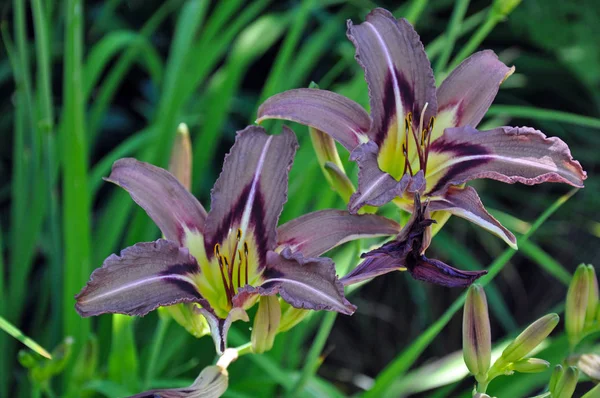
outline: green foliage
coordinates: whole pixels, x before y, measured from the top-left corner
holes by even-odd
[[[0,332],[0,396],[123,396],[149,388],[189,386],[202,368],[215,362],[211,338],[195,339],[169,318],[152,314],[142,319],[105,315],[92,322],[76,315],[73,298],[105,257],[134,242],[158,238],[158,230],[124,193],[103,183],[114,160],[130,155],[166,167],[176,126],[185,121],[190,127],[194,155],[193,192],[208,206],[210,187],[220,171],[222,157],[232,143],[234,132],[255,121],[255,111],[263,98],[286,89],[307,86],[311,80],[367,105],[367,87],[343,31],[345,19],[361,20],[372,1],[175,0],[148,2],[110,1],[93,5],[80,1],[13,0],[1,26],[4,49],[0,63],[3,145],[0,168],[0,326],[36,351],[56,346],[51,362],[19,349],[18,341]],[[386,285],[390,300],[379,300],[385,294],[368,285],[351,292],[361,308],[350,324],[333,314],[306,315],[283,304],[281,328],[271,351],[261,355],[245,355],[229,367],[229,396],[344,396],[370,388],[363,396],[393,396],[437,387],[439,396],[471,396],[472,385],[463,381],[468,374],[457,353],[460,329],[457,315],[466,297],[414,283],[404,290],[401,276]],[[496,47],[504,61],[517,64],[514,86],[502,90],[487,123],[529,124],[569,140],[575,157],[583,159],[590,176],[598,164],[600,53],[593,32],[599,7],[593,0],[577,6],[567,2],[526,1],[514,9],[498,8],[501,2],[411,0],[395,12],[417,24],[439,78],[479,47]],[[456,219],[434,241],[433,250],[460,267],[490,271],[481,284],[486,285],[492,324],[499,335],[491,353],[498,356],[522,326],[550,311],[560,312],[575,263],[596,257],[598,181],[590,177],[586,189],[568,202],[560,187],[536,191],[490,184],[483,200],[498,209],[497,215],[518,233],[520,252],[508,249]],[[320,172],[307,129],[293,126],[301,145],[291,173],[289,196],[281,221],[318,209],[345,207]],[[583,328],[571,349],[564,334],[548,341],[536,355],[555,365],[569,355],[598,351],[587,310]],[[550,373],[515,375],[508,386],[490,384],[490,393],[501,397],[542,391],[551,379]],[[332,254],[341,275],[356,265],[366,243],[339,248]],[[569,389],[576,374],[565,361],[550,386]],[[231,346],[250,342],[249,324],[235,324],[230,334]],[[554,76],[547,89],[554,102],[533,93],[541,86],[537,74]],[[426,355],[440,357],[444,365],[420,374]],[[340,149],[341,167],[354,182],[357,170]],[[374,306],[394,315],[382,320],[372,314]],[[397,219],[396,211],[384,208],[383,212]],[[415,387],[416,375],[428,380]],[[281,126],[268,125],[270,132],[277,133]],[[516,362],[523,369],[534,364]],[[521,48],[523,34],[530,40]]]

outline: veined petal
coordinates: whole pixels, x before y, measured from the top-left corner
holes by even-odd
[[[445,79],[437,90],[438,113],[431,138],[432,142],[443,134],[445,128],[454,127],[461,127],[467,125],[476,127],[479,123],[496,97],[500,84],[514,72],[514,67],[510,68],[500,61],[495,53],[489,49],[475,53],[465,60]]]
[[[224,394],[228,386],[228,372],[217,365],[205,367],[191,386],[185,388],[163,389],[155,389],[131,396],[130,398],[217,398]]]
[[[206,211],[194,196],[170,173],[163,169],[132,158],[125,158],[117,161],[113,164],[111,175],[105,180],[113,183],[128,191],[134,201],[143,208],[161,230],[166,239],[184,244],[186,231],[191,231],[195,233],[203,232],[206,216]]]
[[[408,256],[407,268],[413,278],[430,283],[448,287],[468,287],[476,280],[488,272],[484,270],[480,271],[463,271],[450,266],[441,261],[434,259],[430,259],[423,255],[419,256]]]
[[[267,119],[283,119],[309,126],[324,132],[332,137],[350,151],[361,143],[366,142],[369,138],[367,134],[371,121],[370,117],[362,107],[350,99],[330,91],[313,88],[302,88],[287,91],[270,97],[259,107],[257,123]]]
[[[355,214],[363,205],[381,206],[387,203],[396,197],[401,196],[406,192],[420,192],[425,186],[425,181],[422,172],[418,172],[413,178],[407,173],[398,181],[388,174],[382,171],[379,167],[377,159],[378,153],[378,147],[372,140],[356,148],[352,153],[350,159],[357,162],[359,166],[358,189],[351,197],[348,206],[349,212]]]
[[[516,249],[517,245],[515,236],[498,221],[486,211],[478,195],[474,188],[470,187],[461,188],[457,187],[450,187],[443,196],[432,198],[429,207],[431,211],[446,211],[470,221],[478,225],[503,239],[508,245]]]
[[[363,68],[369,88],[372,123],[370,135],[380,147],[387,138],[402,141],[404,136],[404,118],[411,112],[413,127],[417,132],[422,119],[426,125],[437,110],[435,82],[430,64],[419,37],[409,22],[404,19],[397,20],[389,11],[378,8],[367,15],[365,23],[355,25],[349,20],[347,35],[356,47],[356,59]]]
[[[154,242],[140,243],[123,250],[118,256],[114,254],[107,258],[102,266],[93,272],[88,283],[75,298],[77,312],[84,317],[93,316],[106,313],[117,313],[142,316],[160,306],[166,306],[183,302],[191,302],[200,303],[204,306],[208,305],[197,289],[195,280],[200,272],[197,262],[187,250],[170,241],[160,239]]]
[[[206,319],[209,326],[216,350],[218,355],[222,355],[227,347],[227,340],[228,332],[232,323],[239,320],[246,322],[250,321],[248,315],[243,308],[235,306],[230,311],[224,319],[217,316],[215,314],[211,309],[207,307],[198,308],[198,310]]]
[[[528,127],[501,127],[486,131],[479,131],[469,126],[446,129],[444,135],[431,144],[426,178],[428,190],[431,195],[441,192],[449,185],[459,185],[467,181],[479,178],[489,178],[508,183],[520,183],[531,185],[547,182],[558,182],[565,183],[578,187],[583,187],[583,181],[588,177],[578,161],[574,160],[566,143],[556,137],[547,137],[539,131]]]
[[[264,266],[266,251],[276,246],[276,228],[279,216],[287,197],[288,175],[298,143],[293,132],[285,127],[281,135],[268,135],[262,127],[250,126],[237,133],[235,144],[225,159],[223,169],[211,193],[211,208],[207,218],[205,232],[205,242],[206,252],[210,259],[213,254],[215,245],[230,241],[234,245],[238,242],[244,242],[249,236],[254,240],[260,264],[249,264],[253,266]],[[238,255],[237,250],[223,247],[222,251],[231,255],[230,259]],[[238,230],[241,235],[236,239],[228,239],[231,235],[235,236]]]
[[[375,215],[351,215],[344,211],[328,209],[314,212],[304,215],[288,222],[278,228],[278,246],[283,248],[287,247],[293,252],[300,252],[305,257],[316,257],[345,242],[363,238],[396,235],[400,230],[399,224],[387,218]]]
[[[292,253],[289,248],[285,248],[280,254],[270,251],[268,255],[268,263],[263,275],[263,283],[257,287],[247,286],[242,288],[243,294],[250,294],[271,295],[279,293],[281,298],[296,308],[303,309],[336,311],[350,316],[357,309],[345,298],[342,284],[337,277],[333,261],[328,258],[304,258],[300,252]]]
[[[406,257],[392,257],[386,254],[380,253],[374,253],[370,255],[363,254],[361,257],[366,258],[356,268],[340,279],[343,285],[346,286],[364,281],[382,275],[395,271],[406,271]]]

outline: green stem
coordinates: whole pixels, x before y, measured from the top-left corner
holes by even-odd
[[[455,42],[460,32],[461,28],[470,0],[458,0],[455,5],[448,28],[443,49],[435,65],[436,77],[436,81],[438,80],[448,62],[453,50]]]
[[[428,0],[414,0],[411,4],[409,9],[406,14],[406,19],[413,25],[415,25],[428,4]]]
[[[154,375],[158,357],[159,357],[161,349],[171,318],[170,316],[159,316],[158,326],[156,330],[153,338],[151,351],[149,360],[147,364],[144,385],[144,389],[148,388]]]
[[[600,119],[591,117],[574,114],[555,110],[543,109],[533,107],[523,106],[499,105],[492,105],[487,113],[488,116],[503,115],[508,115],[512,117],[517,117],[528,118],[538,120],[554,121],[567,123],[600,129]]]
[[[251,341],[247,343],[237,347],[236,349],[238,353],[238,357],[249,354],[253,353]]]
[[[321,362],[319,357],[328,338],[337,316],[337,312],[328,312],[325,316],[320,326],[314,341],[307,355],[306,361],[299,378],[290,391],[287,396],[291,398],[292,397],[300,396],[305,385],[308,381],[316,372]]]

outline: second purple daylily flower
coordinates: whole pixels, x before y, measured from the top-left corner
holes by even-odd
[[[567,145],[557,137],[549,138],[539,131],[529,127],[501,127],[485,131],[475,130],[493,101],[501,83],[515,71],[503,64],[492,51],[481,51],[464,60],[436,89],[433,72],[419,36],[405,19],[396,20],[390,12],[382,9],[374,9],[363,24],[355,25],[348,21],[348,36],[356,48],[356,59],[363,68],[369,89],[371,115],[352,100],[329,91],[316,89],[295,89],[273,96],[262,104],[258,112],[258,122],[271,118],[290,120],[304,124],[328,134],[345,147],[359,166],[358,190],[350,198],[348,208],[353,214],[365,205],[380,206],[391,201],[411,213],[421,211],[413,206],[416,194],[428,202],[427,209],[439,228],[453,214],[475,223],[500,237],[512,247],[516,247],[516,237],[485,210],[476,191],[464,184],[470,180],[488,178],[508,183],[518,182],[530,185],[546,182],[561,182],[582,188],[586,175],[579,163],[573,159]],[[425,233],[425,249],[432,233],[430,225]]]
[[[259,296],[278,294],[291,305],[298,308],[335,311],[351,315],[355,308],[345,297],[332,260],[318,256],[341,243],[363,237],[396,234],[400,227],[394,222],[374,215],[358,216],[335,210],[318,211],[291,221],[277,228],[278,219],[287,197],[288,172],[297,148],[297,141],[293,132],[285,127],[282,134],[270,137],[261,127],[251,126],[238,133],[230,153],[226,156],[222,172],[211,193],[211,208],[208,213],[192,194],[168,171],[133,159],[121,159],[115,163],[108,180],[127,190],[135,202],[143,208],[162,231],[164,238],[153,242],[139,243],[107,258],[102,267],[94,271],[88,283],[77,296],[76,310],[83,316],[116,313],[142,316],[158,307],[182,303],[194,303],[195,307],[207,320],[218,351],[222,352],[226,346],[226,333],[232,321],[247,318],[246,310],[256,303]]]

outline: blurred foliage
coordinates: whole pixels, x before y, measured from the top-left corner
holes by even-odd
[[[105,316],[83,321],[74,311],[74,296],[105,257],[134,242],[158,238],[160,232],[124,193],[102,182],[114,160],[130,155],[165,167],[179,122],[189,124],[194,154],[193,191],[205,205],[235,131],[254,121],[256,108],[270,94],[315,83],[367,104],[366,83],[345,34],[345,20],[361,21],[370,8],[380,5],[414,22],[434,65],[442,55],[452,64],[463,48],[491,48],[517,71],[502,88],[484,124],[529,125],[566,140],[590,176],[584,189],[567,201],[565,187],[551,184],[533,187],[479,181],[475,183],[493,214],[518,235],[521,250],[515,253],[496,238],[455,217],[433,243],[432,255],[464,269],[491,269],[486,285],[494,342],[506,341],[543,314],[561,311],[571,274],[579,262],[599,264],[598,165],[600,102],[600,50],[597,45],[599,6],[595,0],[573,2],[525,0],[505,20],[490,16],[491,1],[471,0],[461,23],[454,27],[455,42],[450,55],[443,55],[455,3],[450,0],[373,1],[367,0],[266,0],[69,1],[14,0],[2,8],[2,47],[0,59],[0,129],[4,144],[0,148],[0,315],[45,347],[56,347],[68,336],[74,337],[69,363],[59,372],[35,359],[45,378],[43,389],[31,381],[32,370],[17,363],[18,342],[0,332],[0,397],[46,395],[119,397],[145,389],[190,386],[202,367],[215,362],[211,338],[195,339],[177,325],[152,314],[140,319]],[[345,396],[374,386],[427,396],[470,396],[472,384],[464,379],[467,370],[454,366],[461,341],[462,292],[418,283],[399,273],[387,275],[353,291],[350,298],[359,308],[353,318],[316,314],[277,338],[268,354],[244,356],[231,365],[228,396]],[[301,145],[290,176],[289,198],[281,222],[315,209],[345,207],[341,199],[327,187],[305,127],[293,126]],[[509,385],[489,385],[497,396],[529,396],[544,389],[550,374],[514,375]],[[373,242],[360,242],[332,251],[340,275],[357,264],[359,253]],[[537,355],[555,365],[570,348],[562,334]],[[232,347],[250,341],[249,324],[236,324],[229,337]],[[340,149],[343,164],[355,182],[356,170]],[[397,218],[397,212],[388,206],[382,213]],[[266,127],[275,134],[281,125],[274,122]],[[450,377],[438,377],[445,368]]]

